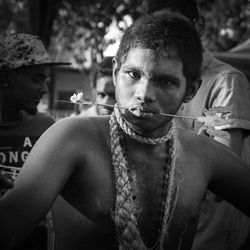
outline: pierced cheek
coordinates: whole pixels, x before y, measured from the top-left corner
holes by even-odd
[[[102,103],[103,103],[105,98],[103,98],[99,96],[96,97],[97,102]]]
[[[103,103],[108,104],[108,100],[109,100],[107,96],[103,98],[102,101]]]

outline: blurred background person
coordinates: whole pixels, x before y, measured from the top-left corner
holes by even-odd
[[[49,79],[51,66],[69,64],[67,63],[57,63],[51,62],[43,43],[35,36],[28,34],[15,34],[0,38],[0,131],[0,172],[12,175],[13,179],[17,176],[30,151],[37,140],[45,130],[53,124],[54,120],[49,114],[38,112],[37,106],[44,95],[48,92],[48,88],[47,84]],[[47,232],[43,221],[34,231],[30,238],[18,247],[16,249],[30,250],[47,249]],[[6,188],[13,186],[8,181]]]
[[[111,106],[115,104],[115,89],[113,84],[112,73],[112,57],[104,57],[102,61],[97,65],[97,68],[94,73],[93,76],[92,86],[95,92],[96,96],[96,97],[95,101],[100,104],[108,105],[112,105]],[[81,115],[93,116],[100,115],[110,115],[113,111],[113,107],[103,106],[97,105],[93,105],[93,106],[87,109],[83,109],[80,114]]]

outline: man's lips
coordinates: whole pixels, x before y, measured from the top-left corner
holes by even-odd
[[[139,106],[135,106],[130,108],[129,107],[129,111],[136,116],[141,117],[152,117],[156,115],[158,113],[153,110],[146,107]]]
[[[37,99],[34,99],[33,102],[36,106],[37,105],[40,103],[41,99],[41,98]]]

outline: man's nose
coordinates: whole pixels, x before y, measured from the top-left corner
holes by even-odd
[[[40,89],[39,90],[42,95],[46,94],[47,92],[48,94],[48,86],[47,81],[42,81],[40,87]]]
[[[141,81],[137,83],[135,92],[135,96],[138,101],[143,102],[154,102],[156,100],[155,91],[153,85],[150,81],[151,80],[141,80]]]

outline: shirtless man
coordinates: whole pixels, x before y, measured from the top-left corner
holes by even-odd
[[[232,108],[220,116],[228,119],[227,124],[215,127],[223,134],[212,133],[214,131],[206,131],[200,122],[190,119],[178,119],[177,124],[183,128],[191,130],[196,133],[202,132],[215,140],[224,144],[241,157],[250,168],[250,93],[249,82],[244,74],[231,66],[223,62],[216,59],[213,54],[203,47],[203,57],[201,69],[201,77],[202,83],[194,98],[189,102],[182,105],[179,111],[180,115],[196,117],[201,116],[206,110],[210,110],[218,107],[230,107]],[[221,199],[210,192],[207,192],[200,213],[200,218],[192,248],[192,250],[235,250],[250,249],[250,219],[236,209],[227,202]],[[149,10],[155,14],[171,13],[187,19],[196,29],[202,39],[205,32],[205,20],[199,10],[198,5],[195,0],[170,0],[166,1],[161,1],[161,4],[153,6],[149,5]],[[153,5],[158,1],[156,0],[150,3]],[[158,5],[161,9],[155,9]]]
[[[66,250],[74,248],[74,244],[75,242],[78,246],[83,240],[83,244],[85,240],[82,235],[86,233],[86,223],[88,223],[87,229],[93,224],[81,213],[66,201],[59,195],[54,203],[51,211],[52,211],[53,228],[55,233],[55,242],[57,250]],[[113,83],[112,72],[112,57],[104,57],[102,61],[98,64],[96,72],[94,72],[93,77],[92,85],[93,89],[96,93],[95,101],[100,104],[107,105],[114,105],[116,101],[115,100],[115,88]],[[80,112],[79,116],[87,116],[110,115],[113,111],[113,106],[100,106],[94,105]]]
[[[126,31],[122,39],[117,55],[114,60],[114,81],[118,106],[130,109],[116,108],[112,116],[69,118],[58,122],[45,132],[34,147],[15,183],[15,187],[2,198],[0,205],[1,249],[7,249],[26,234],[50,208],[59,193],[71,204],[87,217],[92,224],[90,227],[86,226],[86,234],[82,236],[86,242],[78,246],[74,245],[71,249],[150,249],[190,249],[195,232],[201,203],[207,188],[230,202],[250,217],[250,204],[246,201],[250,194],[250,170],[237,156],[224,146],[202,135],[198,136],[191,132],[175,128],[172,118],[158,113],[175,114],[182,103],[190,100],[198,89],[202,56],[201,42],[196,32],[185,20],[169,17],[154,17],[148,16],[139,20]]]

